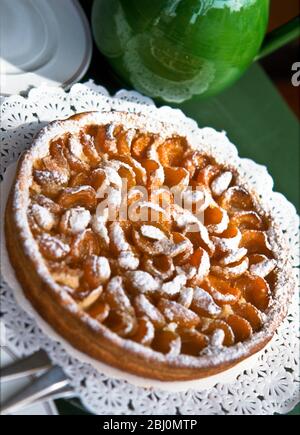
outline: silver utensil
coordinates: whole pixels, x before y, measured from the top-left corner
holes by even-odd
[[[51,368],[52,364],[46,352],[41,350],[29,356],[12,363],[7,366],[0,369],[0,373],[1,381],[9,381],[13,380],[38,373],[46,370]]]
[[[14,412],[24,406],[27,406],[32,403],[37,401],[46,399],[70,396],[72,392],[72,388],[68,385],[69,381],[62,369],[58,366],[54,366],[38,377],[30,384],[22,389],[4,402],[1,406],[1,414],[3,415]],[[74,391],[72,395],[74,396]]]

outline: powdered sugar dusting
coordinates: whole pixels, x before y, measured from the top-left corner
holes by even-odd
[[[209,256],[206,251],[203,250],[200,263],[197,271],[196,275],[199,280],[203,280],[208,274],[210,270],[210,260]]]
[[[76,207],[70,209],[66,211],[62,218],[62,225],[64,225],[70,232],[74,234],[79,233],[83,231],[87,228],[89,224],[91,219],[91,215],[89,211],[82,207]]]
[[[268,259],[268,258],[264,256],[265,257],[262,261],[257,263],[250,266],[250,272],[251,274],[259,276],[263,278],[269,274],[276,266],[276,261],[273,259]]]
[[[58,238],[47,234],[42,234],[39,238],[39,243],[42,250],[49,256],[53,258],[54,259],[60,259],[66,256],[70,251],[70,246]]]
[[[233,177],[231,172],[227,171],[221,174],[214,179],[211,185],[211,189],[214,195],[219,196],[226,191],[226,190],[229,186]]]
[[[119,309],[131,311],[132,309],[131,303],[128,297],[125,292],[123,285],[123,280],[121,276],[114,276],[109,282],[106,288],[106,294],[107,292],[110,296],[110,305],[111,305],[113,309]]]
[[[238,228],[236,235],[233,237],[226,237],[218,236],[220,237],[212,236],[211,239],[213,243],[214,243],[215,247],[219,248],[221,251],[226,252],[236,252],[238,249],[241,239],[242,236],[240,231]]]
[[[192,302],[194,293],[194,289],[191,287],[182,287],[178,301],[178,302],[184,306],[184,307],[189,308]]]
[[[249,265],[249,261],[247,257],[244,257],[242,260],[237,263],[234,263],[230,265],[221,267],[222,266],[212,266],[211,269],[212,273],[219,275],[224,276],[226,279],[239,277],[247,271]]]
[[[218,348],[222,346],[224,341],[225,335],[224,331],[221,329],[216,329],[213,333],[211,337],[210,345],[213,347],[217,347]]]
[[[213,316],[219,315],[221,313],[221,309],[214,301],[210,294],[208,293],[203,289],[199,287],[195,287],[194,292],[193,303],[197,309],[203,310],[204,311]]]
[[[107,281],[110,277],[111,273],[110,265],[108,260],[106,257],[100,256],[93,256],[92,259],[92,269],[95,275],[101,277],[102,283]]]
[[[165,320],[163,316],[159,310],[152,304],[144,294],[139,294],[135,299],[135,304],[139,313],[142,313],[146,315],[152,322],[154,324],[159,327],[160,327],[164,326],[165,322]]]
[[[247,249],[245,248],[237,248],[237,250],[234,250],[229,252],[222,258],[219,261],[221,265],[228,265],[232,263],[240,261],[243,257],[247,255]]]
[[[81,160],[84,156],[81,142],[78,136],[71,136],[69,140],[69,148],[72,154],[76,157]]]
[[[211,224],[207,225],[208,231],[211,233],[216,233],[218,234],[223,232],[227,229],[229,222],[229,217],[226,211],[225,210],[220,208],[222,215],[220,222],[219,222],[215,224]]]
[[[118,251],[119,252],[125,251],[129,251],[131,249],[129,244],[126,240],[124,232],[119,222],[114,222],[110,225],[109,230],[109,234],[111,242],[112,242]]]
[[[157,240],[161,240],[167,237],[166,236],[159,228],[158,228],[151,225],[142,225],[141,227],[141,231],[142,235],[151,239]]]
[[[138,268],[139,264],[139,258],[130,251],[122,251],[119,256],[118,259],[119,264],[121,268],[123,268],[127,270],[135,270]]]
[[[37,204],[33,204],[31,208],[31,211],[38,225],[43,229],[49,231],[51,230],[55,223],[55,218],[53,214],[46,208]]]
[[[182,287],[186,284],[187,280],[187,278],[185,274],[180,274],[182,275],[178,275],[172,280],[163,284],[161,288],[161,292],[170,296],[179,293]]]
[[[137,270],[139,271],[131,271],[126,273],[126,275],[129,280],[131,284],[138,292],[145,293],[152,292],[158,290],[160,284],[159,280],[155,279],[148,273],[141,270]]]
[[[34,173],[35,178],[40,182],[45,185],[46,184],[56,184],[63,185],[67,183],[69,179],[69,178],[68,174],[64,171],[52,170],[54,171],[40,170],[35,170]]]

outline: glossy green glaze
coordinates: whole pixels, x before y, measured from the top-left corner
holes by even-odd
[[[92,15],[92,23],[95,40],[102,53],[108,58],[114,69],[122,79],[144,94],[170,102],[181,102],[196,97],[204,97],[217,94],[237,80],[249,66],[258,52],[264,37],[268,20],[269,0],[95,0]]]

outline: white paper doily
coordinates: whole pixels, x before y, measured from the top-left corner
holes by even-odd
[[[90,410],[99,414],[260,414],[285,413],[292,409],[300,399],[299,349],[299,297],[296,293],[288,316],[271,343],[261,354],[255,367],[244,371],[234,382],[218,384],[206,390],[197,391],[191,390],[175,393],[153,389],[148,389],[132,385],[125,380],[110,378],[100,373],[89,364],[77,359],[74,352],[67,351],[63,344],[53,340],[44,334],[34,319],[16,304],[12,291],[5,282],[1,279],[1,310],[6,328],[8,342],[19,356],[30,354],[41,347],[47,351],[53,362],[61,365],[69,377],[76,393]],[[50,121],[67,117],[77,112],[93,110],[121,110],[148,113],[153,117],[183,124],[192,130],[197,129],[197,124],[183,115],[182,111],[164,107],[157,109],[151,100],[135,92],[121,91],[111,98],[104,88],[90,82],[85,85],[77,84],[67,93],[61,89],[43,87],[31,90],[28,97],[13,96],[3,100],[1,106],[1,163],[0,174],[3,176],[9,164],[15,162],[22,151],[31,144],[33,137],[38,130]],[[299,221],[294,208],[281,194],[272,193],[272,204],[277,217],[286,232],[290,242],[291,255],[295,269],[299,264]],[[251,171],[253,175],[252,184],[258,183],[268,191],[272,188],[273,182],[266,169],[247,159],[239,159],[241,170]],[[207,128],[202,130],[206,137],[211,135],[214,143],[230,156],[238,160],[236,148],[227,140],[226,135]]]

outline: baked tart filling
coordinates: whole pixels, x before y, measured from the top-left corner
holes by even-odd
[[[86,113],[50,125],[43,130],[21,160],[6,212],[6,237],[10,256],[26,295],[38,311],[56,330],[76,347],[99,360],[139,375],[164,380],[180,380],[198,378],[222,371],[261,349],[270,339],[286,311],[287,299],[280,299],[281,268],[277,253],[281,248],[281,237],[270,216],[261,206],[258,196],[240,183],[238,169],[231,166],[231,162],[221,163],[199,147],[191,147],[188,138],[164,128],[148,130],[146,121],[137,115]]]

